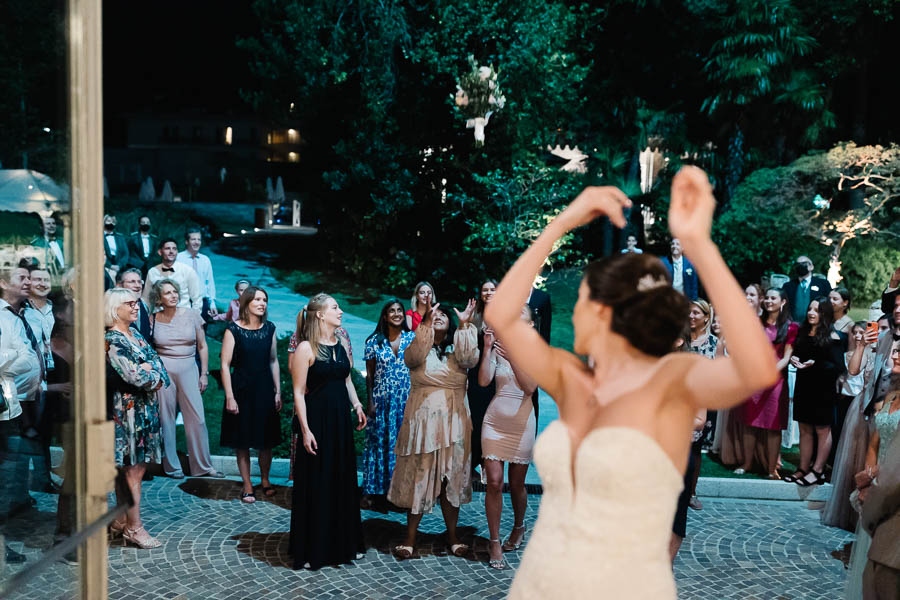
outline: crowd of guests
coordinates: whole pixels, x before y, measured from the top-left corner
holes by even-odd
[[[532,461],[538,415],[537,382],[510,354],[483,317],[499,283],[486,278],[462,311],[439,302],[432,283],[418,282],[408,304],[396,298],[386,302],[365,345],[367,407],[362,404],[351,381],[352,349],[337,302],[325,293],[313,297],[299,312],[289,351],[293,398],[291,473],[294,484],[290,545],[296,568],[348,563],[364,552],[360,509],[393,505],[407,511],[407,533],[393,551],[399,559],[413,557],[420,518],[440,503],[450,554],[464,557],[470,550],[456,535],[460,505],[471,501],[473,479],[484,482],[491,568],[507,568],[503,553],[519,549],[525,536],[526,474]],[[115,232],[115,216],[104,216],[107,289],[105,300],[108,412],[115,425],[115,461],[121,472],[116,494],[135,500],[124,520],[112,522],[111,532],[144,549],[161,545],[143,527],[140,515],[141,482],[148,463],[159,463],[169,477],[224,477],[212,467],[202,396],[210,381],[206,323],[226,321],[220,362],[224,394],[221,445],[235,450],[242,483],[240,501],[249,504],[276,493],[269,478],[273,448],[282,442],[280,376],[274,324],[267,318],[268,293],[239,279],[226,312],[218,313],[211,263],[201,252],[202,232],[189,229],[180,252],[177,240],[153,236],[146,215],[129,239]],[[869,524],[860,518],[899,424],[897,339],[900,334],[900,268],[892,276],[875,316],[855,324],[849,316],[851,293],[815,275],[811,259],[801,255],[795,263],[794,277],[782,286],[748,285],[743,292],[769,340],[779,376],[775,383],[732,408],[697,413],[684,487],[673,524],[672,559],[685,535],[686,508],[703,509],[695,491],[704,448],[740,474],[752,472],[807,488],[831,480],[835,489],[822,515],[825,523],[858,531],[848,589],[860,589],[863,576],[872,577]],[[44,224],[49,267],[35,261],[0,270],[0,365],[3,387],[0,421],[3,514],[8,516],[35,504],[26,487],[33,460],[32,486],[61,494],[57,539],[71,534],[71,484],[58,486],[50,476],[50,440],[55,436],[65,439],[71,391],[71,296],[50,297],[52,277],[65,265],[51,219]],[[676,237],[662,263],[671,285],[691,307],[673,351],[691,352],[711,359],[729,354],[715,307],[703,299],[697,273]],[[533,287],[520,311],[520,320],[548,340],[551,317],[549,295]],[[799,422],[799,468],[787,474],[781,455],[783,432]],[[367,429],[361,502],[357,482],[352,429]],[[502,541],[500,523],[504,482],[508,483],[515,524]],[[185,427],[187,459],[183,464],[176,450],[175,422],[180,411]],[[258,451],[261,479],[257,489],[250,477],[250,449]],[[642,254],[632,235],[622,254]],[[23,556],[6,547],[6,562],[22,562]]]

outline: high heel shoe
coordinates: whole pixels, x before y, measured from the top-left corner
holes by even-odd
[[[524,540],[525,531],[522,532],[522,537],[518,543],[511,543],[512,536],[512,532],[508,539],[502,543],[502,548],[505,553],[506,552],[515,551],[519,549]],[[514,526],[513,531],[516,531],[520,529],[525,530],[527,525],[523,524],[519,526]]]
[[[162,544],[159,540],[149,535],[143,526],[136,529],[126,527],[123,532],[123,536],[125,540],[137,546],[142,549],[151,549],[160,547]]]
[[[501,570],[505,569],[507,565],[504,556],[499,559],[489,559],[489,567],[494,569]],[[500,539],[491,539],[490,542],[500,544]],[[502,550],[502,544],[501,547]]]

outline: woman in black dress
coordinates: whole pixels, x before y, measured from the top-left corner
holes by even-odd
[[[836,397],[836,380],[843,370],[843,355],[847,346],[847,335],[834,330],[833,309],[828,297],[821,296],[811,301],[807,311],[806,319],[799,329],[791,362],[797,370],[793,402],[793,413],[800,426],[800,466],[795,473],[784,478],[803,486],[825,483],[824,469],[832,444],[831,428]],[[815,434],[816,450],[815,460],[811,466]]]
[[[367,420],[350,377],[351,366],[345,349],[334,333],[341,324],[342,313],[335,300],[326,294],[318,294],[312,298],[298,316],[297,332],[300,340],[291,367],[294,392],[295,426],[300,429],[304,451],[297,450],[294,465],[294,482],[290,538],[290,548],[295,569],[307,566],[314,570],[324,565],[338,565],[359,558],[365,552],[359,504],[360,500],[350,409],[356,413],[358,431],[365,427]]]
[[[221,446],[234,448],[243,484],[241,498],[244,503],[252,504],[256,499],[250,476],[250,448],[257,449],[263,495],[273,497],[276,491],[268,479],[272,460],[272,448],[281,442],[279,412],[282,406],[280,394],[280,373],[276,350],[275,325],[267,320],[267,293],[262,289],[250,285],[240,297],[239,321],[228,323],[223,339],[221,353],[221,375],[225,396],[220,442]]]

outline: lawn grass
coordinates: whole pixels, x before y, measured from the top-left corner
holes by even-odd
[[[364,319],[377,322],[383,305],[393,297],[388,293],[361,286],[355,281],[345,276],[333,272],[290,270],[274,268],[271,270],[274,276],[286,286],[297,293],[310,297],[322,292],[326,292],[336,300],[343,311]],[[405,308],[409,303],[409,297],[399,296]]]
[[[733,471],[736,467],[736,465],[729,466],[723,465],[719,459],[718,455],[705,453],[701,461],[700,477],[711,477],[745,479],[762,479],[764,475],[756,473],[735,474]],[[783,474],[788,474],[796,470],[799,464],[799,446],[796,445],[791,448],[781,448],[781,455],[783,465],[779,472]]]

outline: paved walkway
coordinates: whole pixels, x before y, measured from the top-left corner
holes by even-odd
[[[460,525],[462,539],[473,544],[473,550],[465,559],[448,556],[443,546],[440,510],[423,518],[417,555],[402,563],[390,555],[389,548],[399,541],[404,529],[404,515],[363,511],[367,554],[351,566],[293,571],[287,553],[291,489],[280,484],[275,499],[248,505],[238,502],[239,484],[234,480],[189,479],[181,482],[160,477],[144,484],[143,513],[147,529],[165,543],[160,549],[140,550],[114,542],[109,549],[110,598],[114,600],[151,599],[224,600],[228,599],[345,598],[365,599],[504,598],[519,562],[519,551],[505,555],[514,570],[494,571],[487,566],[487,531],[483,508],[484,495],[479,493],[461,510]],[[846,570],[837,556],[853,536],[844,531],[819,525],[818,513],[797,502],[733,501],[706,499],[703,511],[689,513],[688,536],[674,567],[680,599],[842,599]],[[8,532],[12,548],[27,555],[29,564],[39,558],[52,541],[55,496],[36,494],[39,508]],[[76,568],[56,563],[15,598],[40,600],[71,597]],[[506,495],[501,529],[505,537],[512,524],[512,510]],[[537,514],[540,496],[530,496],[527,522],[531,528]],[[21,567],[7,567],[4,578]]]

